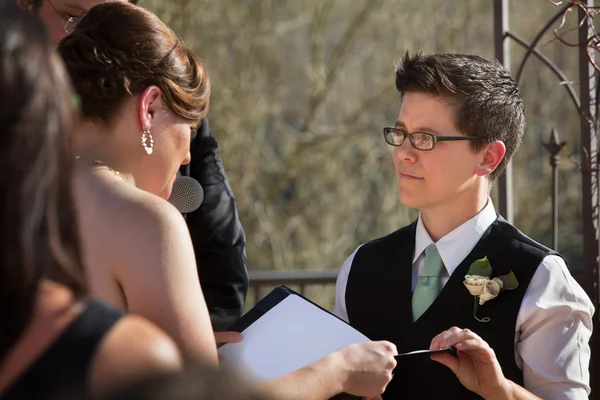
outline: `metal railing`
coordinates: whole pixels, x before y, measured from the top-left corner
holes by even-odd
[[[264,295],[261,290],[265,287],[284,285],[290,285],[295,291],[298,286],[297,290],[301,295],[306,295],[306,287],[310,285],[324,285],[335,284],[339,270],[284,270],[252,271],[249,272],[250,285],[249,292],[252,295],[251,304],[255,304]]]

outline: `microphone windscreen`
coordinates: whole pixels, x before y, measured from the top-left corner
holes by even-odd
[[[204,192],[199,182],[191,177],[183,176],[178,176],[174,182],[172,191],[168,201],[176,207],[183,214],[192,212],[199,208],[203,201],[204,197]]]

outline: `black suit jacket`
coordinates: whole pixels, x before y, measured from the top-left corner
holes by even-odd
[[[245,235],[239,219],[234,197],[218,152],[218,145],[209,127],[206,117],[192,139],[191,148],[191,164],[182,167],[182,173],[196,179],[202,186],[204,193],[204,200],[199,209],[185,216],[191,236],[195,252],[199,277],[215,331],[225,330],[242,315],[248,287],[247,261],[245,251]]]

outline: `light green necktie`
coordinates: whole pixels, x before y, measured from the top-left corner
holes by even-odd
[[[412,304],[413,322],[417,320],[431,305],[435,300],[441,291],[442,287],[441,277],[444,267],[443,262],[435,245],[431,243],[425,250],[425,263],[421,273],[412,298]]]

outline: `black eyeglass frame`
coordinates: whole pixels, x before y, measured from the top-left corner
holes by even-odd
[[[474,136],[440,136],[427,132],[416,131],[416,132],[409,133],[395,127],[383,127],[383,133],[385,141],[391,146],[398,147],[403,145],[407,137],[409,138],[409,141],[412,147],[420,151],[429,151],[433,150],[438,142],[449,141],[476,140],[482,138]],[[432,147],[428,149],[424,149],[418,148],[413,142],[411,137],[416,134],[425,135],[432,137]],[[392,132],[396,132],[401,134],[403,138],[401,143],[397,144],[393,143],[388,140],[388,135]]]

